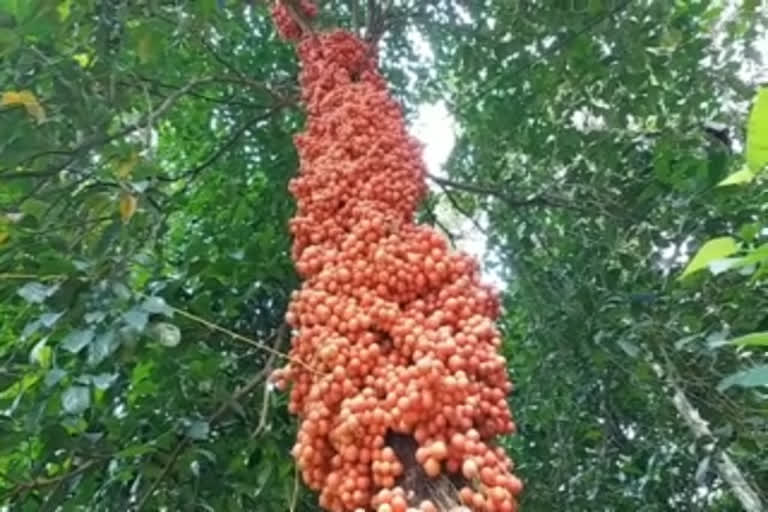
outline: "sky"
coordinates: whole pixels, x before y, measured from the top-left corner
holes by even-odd
[[[411,133],[425,145],[424,157],[429,173],[443,177],[448,177],[445,171],[444,166],[448,159],[455,144],[456,136],[456,122],[443,102],[432,104],[425,104],[419,107],[417,116],[410,128]],[[467,219],[463,219],[460,225],[446,219],[440,219],[456,236],[456,244],[457,248],[475,257],[480,263],[483,269],[482,281],[494,286],[500,290],[505,288],[505,281],[500,274],[489,265],[493,256],[487,246],[486,237],[474,227],[473,223]],[[428,186],[435,191],[440,191],[439,187],[428,180]],[[479,217],[475,219],[481,226],[485,224],[484,220]],[[441,213],[437,209],[436,216],[441,217]]]

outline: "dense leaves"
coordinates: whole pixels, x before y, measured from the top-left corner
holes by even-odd
[[[526,510],[739,510],[741,505],[717,467],[723,453],[734,459],[749,485],[767,503],[765,351],[758,335],[767,331],[766,254],[768,207],[762,156],[765,88],[755,100],[765,23],[758,2],[587,1],[583,2],[435,1],[352,2],[324,1],[320,26],[344,25],[380,41],[383,70],[410,115],[423,103],[441,100],[455,116],[458,142],[423,216],[458,232],[457,215],[484,233],[489,249],[488,266],[505,284],[504,347],[517,392],[513,398],[520,434],[506,443],[528,488],[523,505]],[[281,397],[262,379],[288,345],[282,316],[297,281],[289,256],[288,222],[294,207],[286,187],[297,165],[291,138],[302,123],[292,49],[277,39],[262,1],[0,0],[0,502],[14,510],[316,510],[317,499],[299,485],[289,451],[296,431]],[[691,258],[713,239],[733,241],[697,271],[681,277]],[[702,437],[682,415],[689,404],[710,426]]]
[[[648,510],[691,509],[736,510],[742,507],[717,468],[702,463],[721,450],[731,453],[752,487],[765,491],[768,474],[760,453],[765,447],[765,396],[759,388],[765,352],[722,346],[718,341],[766,328],[765,260],[725,268],[765,243],[767,198],[763,181],[715,187],[720,181],[742,168],[747,114],[755,89],[739,77],[755,56],[755,37],[764,26],[752,3],[727,12],[710,2],[584,2],[584,10],[567,9],[558,4],[478,2],[465,25],[424,26],[439,53],[436,61],[446,82],[454,84],[451,104],[463,130],[448,167],[453,181],[442,180],[449,198],[479,220],[509,288],[506,314],[510,365],[518,385],[517,410],[522,432],[513,445],[529,488],[524,506],[531,510]],[[711,434],[701,438],[686,420],[686,402],[710,424]],[[679,280],[692,250],[697,253]]]

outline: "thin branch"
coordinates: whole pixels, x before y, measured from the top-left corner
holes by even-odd
[[[26,280],[49,281],[65,280],[69,277],[64,274],[56,274],[42,275],[22,273],[0,273],[0,280],[4,279],[11,280]]]
[[[252,377],[246,384],[239,388],[226,400],[207,419],[209,425],[216,423],[224,414],[233,402],[237,402],[244,396],[251,392],[259,383],[268,378],[268,373],[271,369],[271,365],[274,360],[275,355],[280,353],[278,349],[285,337],[287,331],[287,327],[284,323],[272,337],[274,341],[270,357],[262,370]],[[151,483],[138,502],[135,510],[138,512],[142,510],[151,496],[158,486],[168,475],[172,470],[183,451],[190,442],[190,437],[184,437],[177,444],[170,456],[168,461],[163,469],[156,479]],[[182,315],[183,312],[174,308],[170,308]]]
[[[290,361],[302,366],[315,374],[321,373],[305,362],[289,355],[263,343],[258,342],[228,329],[213,323],[205,319],[181,309],[169,305],[168,307],[173,311],[186,318],[194,321],[203,325],[211,330],[220,332],[226,334],[232,338],[244,342],[276,356]],[[146,298],[151,298],[149,295],[139,292],[140,295]]]
[[[39,489],[59,484],[64,481],[71,479],[83,473],[104,460],[96,459],[92,459],[86,461],[75,469],[64,474],[49,478],[39,478],[26,482],[19,483],[4,496],[3,500],[11,498],[21,493]]]
[[[278,105],[265,113],[248,121],[235,130],[230,139],[217,149],[215,150],[199,164],[181,173],[181,175],[174,177],[166,177],[158,176],[157,179],[161,181],[177,181],[183,179],[193,179],[200,173],[214,163],[235,145],[248,129],[259,122],[267,119],[279,111],[282,105]]]
[[[463,215],[472,223],[479,232],[487,237],[487,232],[479,223],[472,214],[465,209],[461,207],[446,186],[440,183],[438,183],[454,209]]]
[[[140,121],[125,128],[122,132],[124,136],[139,128],[143,125],[149,126],[154,123],[155,120],[162,115],[182,96],[199,85],[213,81],[213,78],[208,77],[190,81],[183,87],[171,94],[162,102],[158,108],[154,109],[147,115],[146,119],[143,123]]]
[[[170,472],[189,441],[189,437],[185,437],[178,442],[170,456],[169,460],[157,478],[151,483],[149,487],[144,493],[136,505],[136,512],[142,510],[144,506],[151,496],[157,487],[165,478]]]
[[[366,38],[370,38],[371,33],[372,35],[374,25],[376,21],[377,15],[377,5],[375,0],[367,0],[367,13],[366,28],[365,30],[366,34]]]
[[[206,40],[205,35],[203,35],[200,39],[202,45],[211,55],[217,62],[230,71],[238,77],[244,80],[247,80],[247,77],[236,67],[231,64],[218,53]]]
[[[724,447],[718,447],[718,440],[710,430],[708,422],[702,418],[699,412],[690,402],[684,390],[675,377],[677,370],[666,352],[662,346],[662,354],[666,363],[666,376],[662,376],[662,370],[657,370],[657,375],[665,380],[674,391],[672,402],[685,423],[689,428],[695,439],[704,439],[711,440],[716,448],[712,456],[719,474],[723,481],[727,483],[733,494],[739,502],[745,512],[764,512],[765,508],[758,493],[749,483],[741,470]]]
[[[267,93],[276,101],[285,105],[296,102],[298,100],[298,96],[295,91],[296,90],[290,91],[291,95],[282,94],[271,87],[266,83],[262,81],[249,78],[245,76],[237,77],[223,75],[216,78],[214,81],[242,85],[262,90]]]
[[[285,7],[291,17],[299,26],[302,30],[302,34],[307,34],[313,38],[317,37],[312,25],[311,20],[306,17],[301,10],[298,0],[279,0]]]
[[[8,181],[20,179],[39,178],[43,178],[48,177],[59,172],[64,169],[56,169],[55,171],[51,168],[45,170],[39,171],[21,171],[9,172],[0,174],[0,180],[4,181]],[[71,159],[67,164],[71,163]]]
[[[248,109],[259,108],[263,108],[263,106],[249,103],[248,102],[216,98],[192,91],[188,92],[188,96],[200,99],[209,102],[223,105],[238,106]],[[158,88],[170,89],[177,90],[180,86],[164,82],[144,76],[139,75],[137,77],[139,81],[148,83]],[[130,87],[140,87],[140,85],[134,82],[124,81],[117,81],[119,85]],[[161,93],[153,90],[153,94],[163,94]]]
[[[391,6],[389,0],[380,0],[377,2],[374,0],[368,0],[368,9],[369,13],[366,31],[366,39],[371,47],[374,48],[388,28],[388,23],[389,11]]]
[[[355,32],[359,34],[361,29],[360,8],[358,0],[347,0],[350,5],[351,14],[351,18],[352,27]]]
[[[258,423],[256,428],[251,435],[251,438],[259,437],[266,427],[267,421],[267,416],[269,409],[269,396],[270,390],[269,388],[270,384],[268,380],[265,383],[262,398],[262,405]]]
[[[509,196],[499,189],[484,185],[478,185],[459,182],[433,175],[428,173],[429,178],[444,187],[448,187],[479,195],[488,196],[493,197],[502,201],[508,206],[515,208],[522,207],[534,207],[539,206],[571,209],[579,211],[587,211],[579,206],[560,199],[553,198],[542,195],[538,195],[528,199],[521,199]]]
[[[434,208],[429,205],[429,202],[425,202],[425,208],[432,221],[443,231],[448,238],[450,242],[452,247],[456,247],[456,236],[450,230],[438,217]]]
[[[291,502],[289,508],[289,512],[294,512],[296,507],[298,498],[299,482],[299,477],[298,466],[294,464],[294,480],[292,496]]]
[[[155,120],[164,114],[181,97],[196,86],[213,81],[212,78],[203,78],[191,81],[183,87],[168,95],[157,107],[152,109],[148,114],[138,121],[128,125],[112,135],[94,137],[84,142],[76,148],[71,150],[57,150],[58,153],[72,155],[65,163],[52,166],[43,171],[20,173],[10,173],[0,174],[0,179],[9,178],[20,178],[23,173],[30,177],[45,177],[57,174],[73,163],[78,155],[126,136],[143,127],[151,126]],[[28,160],[37,156],[32,156]]]

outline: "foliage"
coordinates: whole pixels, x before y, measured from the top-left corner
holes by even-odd
[[[517,392],[512,402],[521,434],[505,443],[527,485],[524,510],[739,510],[739,505],[711,462],[718,451],[727,451],[767,501],[765,388],[750,385],[764,377],[764,347],[726,341],[768,330],[765,257],[767,199],[764,174],[743,174],[750,138],[744,132],[755,91],[739,71],[760,59],[754,48],[766,21],[753,0],[725,10],[718,2],[612,2],[397,1],[382,18],[359,2],[325,1],[321,24],[384,29],[381,53],[385,74],[410,115],[420,103],[444,100],[456,118],[460,138],[431,202],[468,215],[485,233],[505,289],[505,351]],[[0,433],[0,503],[14,510],[314,510],[316,498],[297,485],[289,451],[296,431],[281,397],[268,391],[262,373],[278,361],[264,346],[286,349],[282,319],[289,294],[296,287],[287,226],[294,207],[286,186],[297,165],[291,137],[304,120],[297,101],[296,68],[290,48],[277,40],[261,2],[183,0],[0,0]],[[720,237],[731,237],[738,249],[727,260],[678,280],[693,251]],[[712,435],[696,441],[672,401],[678,388],[711,425]]]
[[[768,489],[768,469],[759,454],[765,450],[765,396],[758,387],[728,387],[736,383],[751,386],[764,377],[765,353],[757,348],[735,351],[718,341],[768,328],[765,264],[753,256],[765,242],[768,199],[761,175],[748,186],[716,185],[744,165],[744,128],[754,89],[738,78],[740,67],[757,56],[753,46],[764,23],[752,2],[730,13],[713,2],[585,2],[583,10],[567,9],[561,3],[537,4],[481,2],[471,8],[466,23],[422,24],[436,50],[441,82],[453,84],[450,104],[463,130],[449,164],[450,179],[441,180],[446,196],[484,229],[508,289],[506,324],[509,365],[518,389],[515,404],[521,435],[510,443],[528,488],[522,508],[536,510],[737,510],[741,507],[711,461],[713,452],[728,451],[756,489]],[[711,277],[694,269],[733,254],[735,259],[747,258],[758,273],[749,278],[745,267]],[[713,433],[697,441],[674,398],[685,396],[710,425]],[[700,249],[680,280],[691,249]]]
[[[302,491],[297,497],[289,449],[295,429],[285,416],[283,399],[270,392],[262,377],[276,359],[244,340],[271,345],[286,342],[280,327],[288,294],[296,282],[288,255],[289,238],[285,228],[293,207],[285,192],[295,161],[290,139],[300,120],[294,98],[294,67],[290,49],[277,40],[263,10],[221,9],[216,2],[85,2],[5,2],[0,88],[6,108],[0,112],[1,190],[4,241],[0,251],[2,330],[0,337],[0,498],[18,510],[115,510],[201,507],[210,510],[252,509],[257,504],[284,510],[295,499],[298,509],[312,510],[310,497]],[[244,336],[239,340],[202,322],[216,323]]]

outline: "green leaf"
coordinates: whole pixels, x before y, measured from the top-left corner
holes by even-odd
[[[131,446],[117,452],[116,457],[132,457],[154,452],[157,451],[157,447],[149,443],[145,443],[147,444],[142,444]]]
[[[36,364],[37,364],[43,368],[48,368],[50,365],[52,353],[51,348],[47,344],[47,338],[43,338],[36,344],[30,352],[30,362]]]
[[[26,0],[0,0],[0,12],[4,12],[13,15],[17,14],[19,10],[19,4]]]
[[[116,349],[118,344],[114,332],[108,331],[95,339],[89,346],[88,363],[91,365],[96,365],[100,363]]]
[[[62,0],[57,7],[57,11],[59,16],[60,21],[66,21],[69,17],[71,13],[71,8],[72,0]]]
[[[142,303],[141,308],[150,313],[158,314],[162,314],[168,317],[172,317],[174,313],[162,297],[154,296],[148,298]]]
[[[39,304],[43,302],[54,293],[59,288],[55,285],[51,286],[47,286],[39,282],[30,282],[21,287],[16,293],[30,303]]]
[[[93,311],[85,314],[84,317],[85,322],[88,324],[100,323],[106,317],[106,313],[103,311]]]
[[[198,10],[203,17],[207,17],[215,13],[217,6],[217,0],[197,0],[196,2]]]
[[[112,384],[118,378],[118,374],[114,373],[104,373],[96,375],[90,377],[90,380],[96,388],[103,391],[109,388]]]
[[[755,173],[759,172],[768,162],[768,87],[762,87],[758,92],[751,111],[747,126],[747,133],[746,156],[747,164],[750,170]]]
[[[768,332],[756,332],[736,338],[729,340],[728,343],[736,345],[745,346],[768,346]]]
[[[58,320],[62,315],[63,317],[64,312],[57,313],[46,313],[40,316],[39,320],[40,324],[50,329]]]
[[[618,344],[626,354],[633,358],[637,357],[640,352],[640,348],[634,343],[630,341],[623,339],[619,339]]]
[[[739,235],[744,241],[749,242],[753,241],[758,234],[759,234],[762,227],[759,223],[753,222],[742,225],[739,230]]]
[[[55,386],[59,382],[65,377],[67,373],[65,370],[58,368],[52,368],[46,375],[44,382],[45,386],[49,388]]]
[[[679,278],[683,278],[691,274],[707,267],[714,261],[725,258],[738,251],[738,247],[735,240],[730,237],[721,237],[709,241],[702,245],[696,254],[689,263]]]
[[[716,185],[720,187],[732,185],[737,185],[749,183],[754,179],[755,175],[752,170],[745,166],[740,170],[730,175]]]
[[[93,340],[95,334],[93,329],[86,329],[82,330],[77,330],[72,332],[63,339],[61,343],[62,348],[72,353],[77,353],[81,350]]]
[[[90,396],[90,391],[87,387],[74,385],[67,388],[62,395],[62,406],[65,411],[71,414],[80,414],[89,408],[91,403]]]
[[[735,373],[725,378],[719,383],[718,388],[719,391],[723,391],[731,387],[736,386],[748,388],[763,386],[768,386],[768,365],[761,365]]]
[[[147,324],[148,320],[148,314],[145,310],[138,308],[133,308],[122,315],[122,319],[126,322],[126,324],[140,332],[144,330]]]

